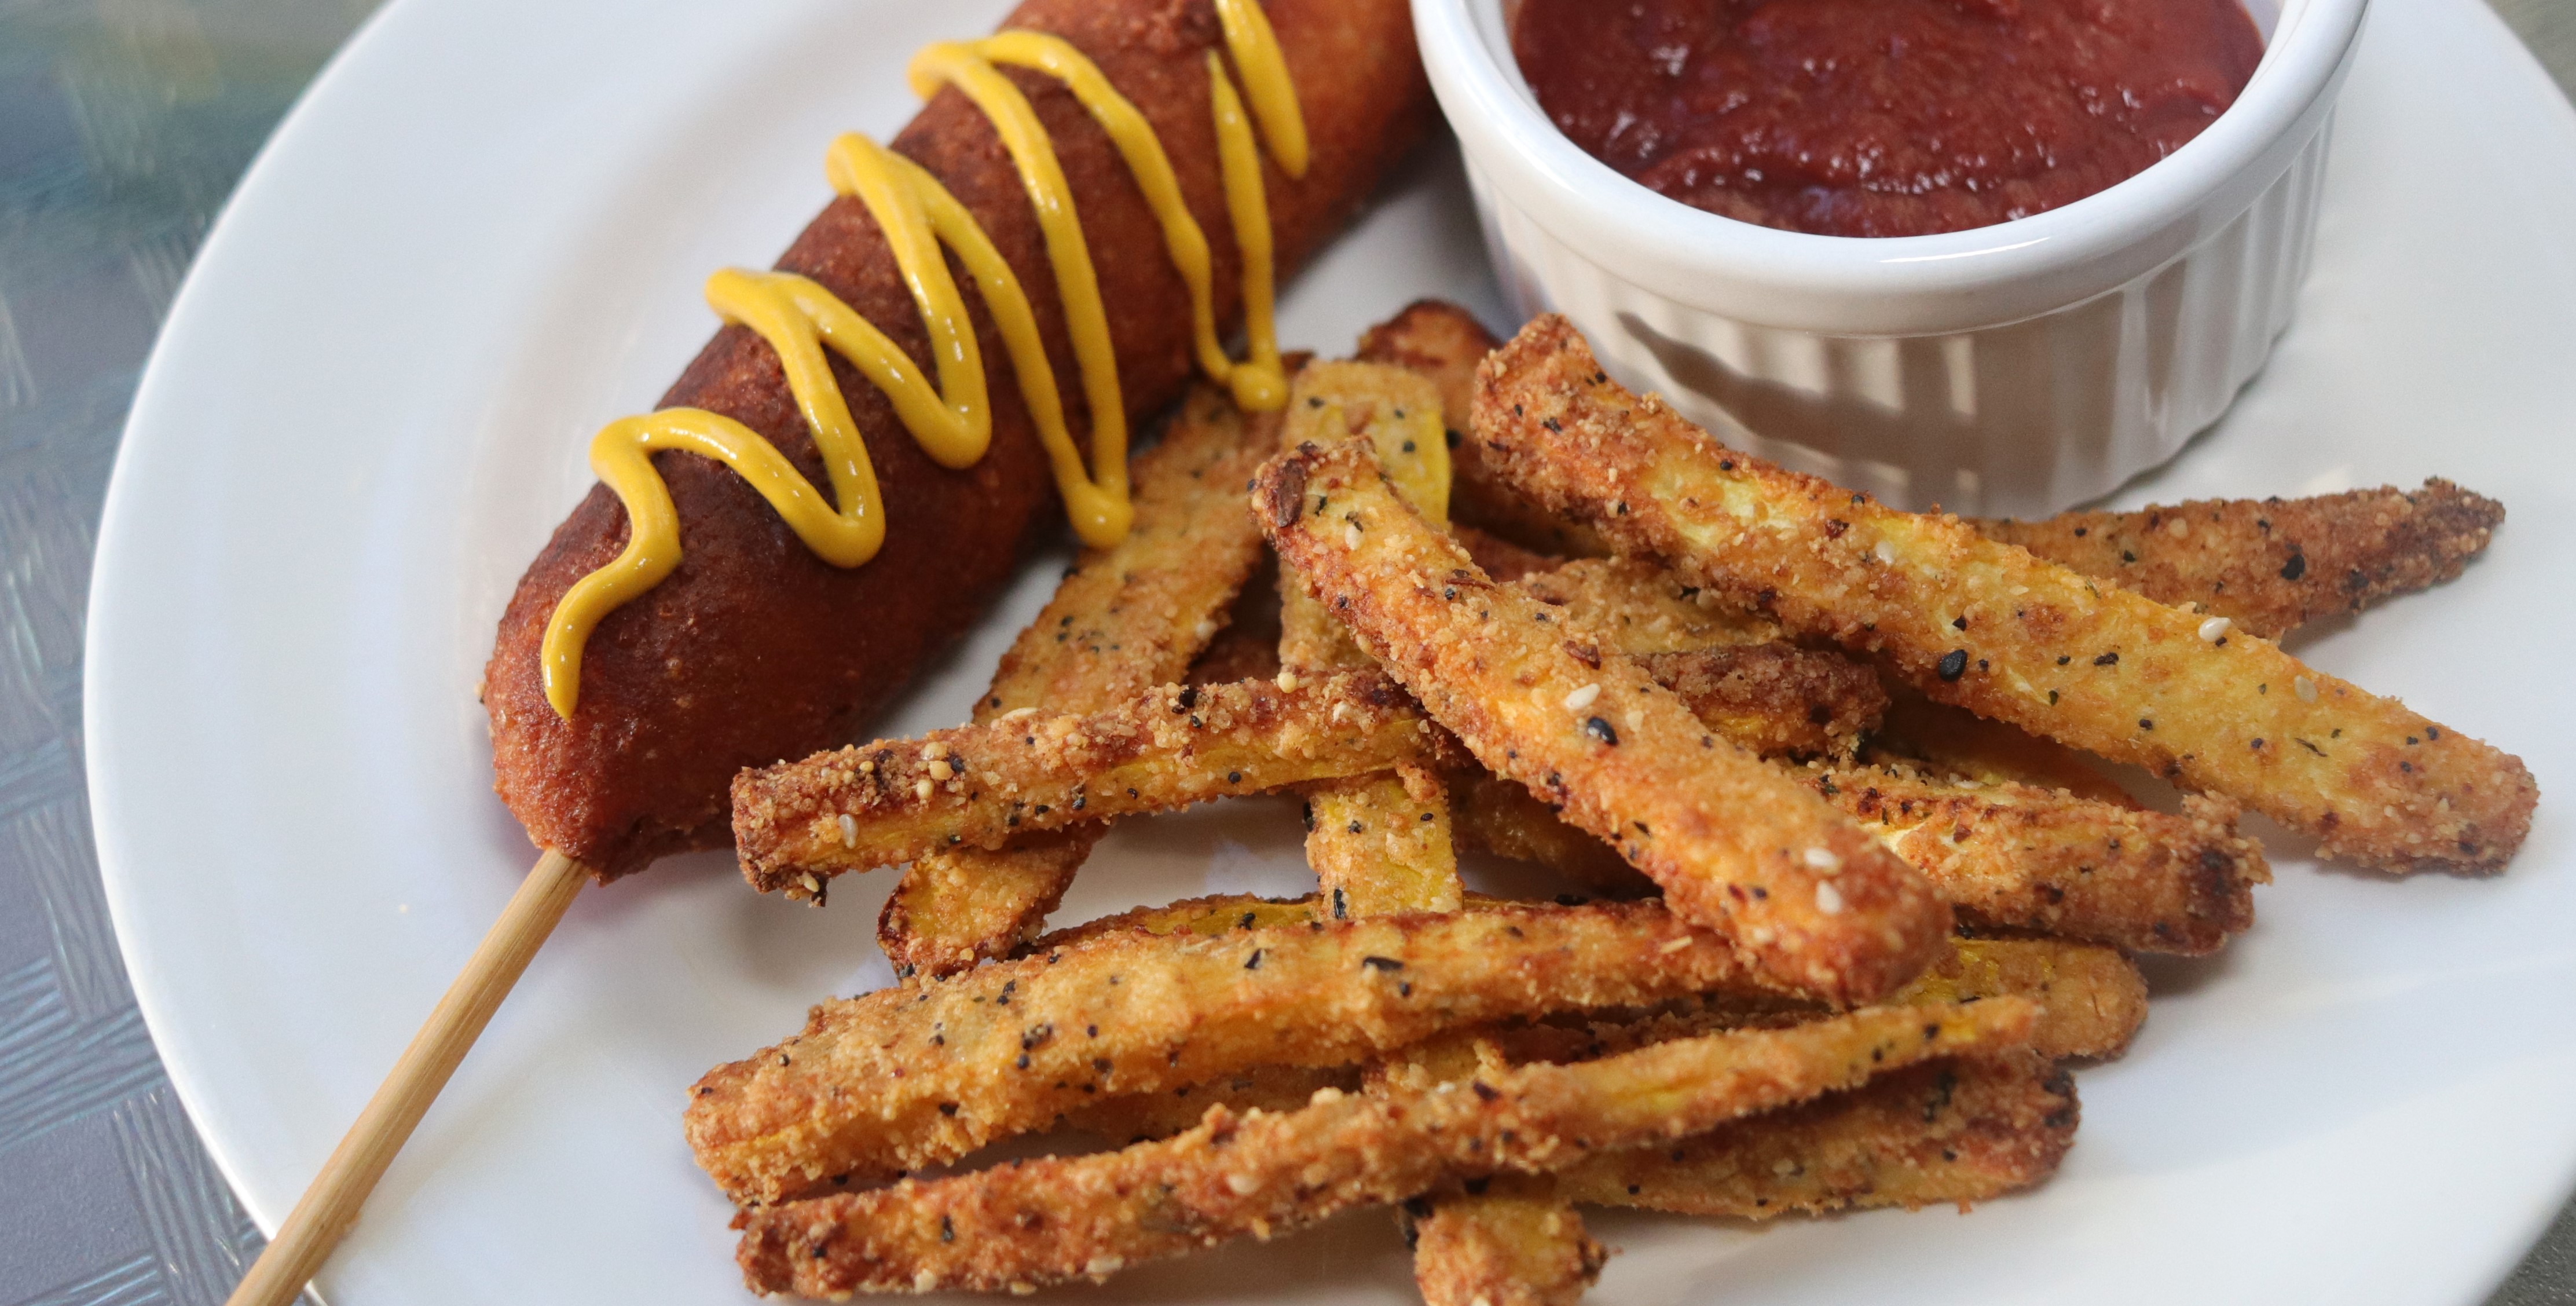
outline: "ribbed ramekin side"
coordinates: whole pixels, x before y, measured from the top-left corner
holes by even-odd
[[[1906,507],[2036,516],[2096,497],[2170,458],[2219,415],[2260,368],[2292,311],[2311,247],[2327,137],[2321,129],[2245,210],[2182,255],[2110,292],[2021,322],[1936,336],[1830,336],[1733,320],[1626,280],[1551,233],[1489,183],[1470,158],[1470,185],[1507,299],[1521,312],[1562,311],[1583,330],[1613,375],[1632,387],[1656,391],[1727,442]]]

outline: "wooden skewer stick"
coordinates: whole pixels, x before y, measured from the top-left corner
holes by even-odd
[[[284,1306],[294,1300],[354,1223],[361,1206],[508,993],[558,923],[590,872],[580,863],[550,848],[543,853],[500,916],[267,1246],[230,1296],[226,1306]]]

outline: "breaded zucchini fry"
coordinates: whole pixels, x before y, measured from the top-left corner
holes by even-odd
[[[1542,866],[1598,895],[1623,899],[1656,894],[1660,888],[1601,841],[1567,823],[1523,786],[1477,768],[1451,774],[1453,830],[1462,845]]]
[[[1523,577],[1517,586],[1592,628],[1613,648],[1642,658],[1657,682],[1683,696],[1703,722],[1760,756],[1850,756],[1863,734],[1877,727],[1888,700],[1875,672],[1833,652],[1801,649],[1780,641],[1777,625],[1698,601],[1699,592],[1653,564],[1611,559],[1584,559]],[[1782,713],[1782,703],[1805,703],[1802,712]],[[1673,660],[1686,653],[1698,664],[1687,669]]]
[[[1251,1067],[1205,1083],[1183,1085],[1173,1089],[1097,1099],[1063,1114],[1062,1126],[1117,1145],[1170,1137],[1197,1126],[1211,1106],[1221,1105],[1233,1112],[1293,1110],[1304,1105],[1318,1090],[1357,1091],[1362,1075],[1357,1066],[1308,1067],[1268,1065]]]
[[[1412,910],[1455,911],[1462,900],[1445,787],[1436,771],[1410,764],[1393,773],[1381,771],[1304,785],[1307,859],[1336,918]],[[1428,380],[1404,369],[1365,363],[1324,363],[1301,372],[1291,392],[1283,434],[1285,443],[1363,441],[1374,450],[1403,498],[1431,521],[1445,521],[1451,480],[1438,393]],[[1280,663],[1291,679],[1375,667],[1375,663],[1320,606],[1301,582],[1283,587]]]
[[[1451,756],[1443,733],[1426,720],[1409,695],[1383,672],[1369,669],[1303,682],[1291,691],[1260,681],[1201,687],[1164,685],[1127,704],[1087,716],[1008,715],[991,723],[841,749],[795,763],[741,773],[735,781],[736,845],[746,876],[756,888],[802,896],[816,892],[820,877],[890,866],[959,846],[993,848],[1023,835],[1132,815]]]
[[[1757,757],[1851,757],[1864,733],[1877,725],[1887,700],[1874,672],[1834,652],[1803,649],[1777,641],[1742,647],[1644,655],[1636,661],[1652,680],[1673,693],[1702,723]]]
[[[1689,927],[1652,902],[1567,908],[1526,905],[1447,916],[1420,915],[1239,930],[1204,939],[1130,932],[816,1007],[798,1036],[707,1074],[695,1088],[685,1127],[700,1164],[737,1203],[773,1202],[841,1174],[861,1183],[961,1157],[989,1142],[1039,1128],[1103,1094],[1163,1092],[1262,1065],[1333,1066],[1364,1060],[1454,1026],[1562,1010],[1637,1005],[1713,990],[1764,991],[1717,935]]]
[[[1125,540],[1108,550],[1086,551],[1042,613],[1015,641],[974,713],[979,722],[1023,708],[1081,712],[1105,706],[1179,678],[1216,633],[1264,551],[1235,490],[1277,440],[1277,414],[1245,415],[1223,392],[1202,383],[1192,388],[1157,446],[1133,462],[1135,521]],[[916,862],[884,905],[878,939],[899,974],[948,973],[1002,953],[1034,931],[1056,904],[1100,832],[1094,828],[1069,831],[1006,849],[944,851]]]
[[[1500,343],[1462,307],[1445,301],[1420,300],[1363,334],[1357,356],[1363,360],[1405,367],[1432,380],[1441,393],[1454,455],[1456,518],[1510,542],[1543,553],[1568,557],[1598,557],[1610,552],[1596,532],[1542,510],[1482,468],[1479,447],[1462,438],[1470,410],[1477,364]]]
[[[1891,766],[1813,770],[1808,776],[1821,795],[1877,832],[1902,857],[1927,875],[1964,922],[1980,926],[2033,930],[2145,952],[2199,955],[2214,951],[2253,922],[2251,886],[2271,879],[2260,842],[2237,833],[2238,806],[2227,799],[2185,795],[2183,813],[2174,816],[2013,783],[1962,785]]]
[[[1459,910],[1463,892],[1456,865],[1449,796],[1437,770],[1409,763],[1396,774],[1380,773],[1304,785],[1307,856],[1334,920],[1409,911],[1449,912]]]
[[[1531,550],[1476,528],[1452,522],[1449,531],[1480,568],[1497,581],[1512,582],[1533,574],[1553,570],[1565,564],[1565,560]]]
[[[1749,645],[1781,639],[1783,632],[1776,622],[1714,602],[1716,598],[1655,563],[1619,558],[1580,558],[1522,578],[1514,583],[1540,601],[1564,608],[1595,625],[1624,653],[1647,654],[1711,647]]]
[[[1598,1278],[1611,1250],[1589,1236],[1571,1202],[1560,1196],[1551,1176],[1504,1174],[1466,1181],[1460,1190],[1404,1203],[1404,1233],[1415,1254],[1416,1284],[1427,1306],[1572,1306]]]
[[[1763,972],[1837,1002],[1866,1002],[1910,978],[1949,931],[1948,911],[1918,874],[1792,779],[1718,737],[1642,671],[1567,627],[1556,609],[1482,576],[1462,550],[1396,499],[1364,446],[1295,450],[1263,468],[1253,493],[1255,512],[1288,572],[1303,576],[1399,680],[1490,769],[1562,805],[1570,822],[1609,842],[1662,886],[1677,911],[1729,934]]]
[[[1281,601],[1277,581],[1275,561],[1264,547],[1262,564],[1247,582],[1232,607],[1229,621],[1191,665],[1186,678],[1189,684],[1225,683],[1240,680],[1274,680],[1280,667],[1278,653],[1281,630]]]
[[[2020,783],[2124,807],[2138,807],[2134,798],[2075,750],[2003,722],[1982,718],[1960,708],[1934,702],[1899,682],[1889,689],[1887,709],[1871,741],[1873,756],[1891,755],[1924,763],[1959,779],[1983,783]]]
[[[1982,535],[2029,549],[2043,558],[2177,606],[2199,601],[2209,614],[2228,616],[2247,632],[2273,639],[2316,617],[2355,610],[2451,579],[2485,547],[2504,510],[2497,503],[2436,478],[2412,493],[2386,489],[2295,499],[2208,501],[2123,513],[2071,512],[2037,522],[1969,520]],[[1477,363],[1500,343],[1454,303],[1418,301],[1364,335],[1358,357],[1413,368],[1439,385],[1450,425],[1463,432]],[[1597,531],[1548,513],[1496,477],[1475,442],[1461,441],[1455,455],[1457,516],[1513,542],[1560,556],[1597,556],[1611,551]],[[2189,524],[2177,534],[2172,523],[2178,515]]]
[[[2502,504],[2434,478],[2410,493],[2390,487],[2297,499],[2197,501],[2130,512],[2074,512],[2035,522],[1973,520],[1978,533],[2172,605],[2196,603],[2207,613],[2230,618],[2247,633],[2275,639],[2317,617],[2353,612],[2452,579],[2485,548],[2504,515]]]
[[[1931,966],[1881,1004],[1891,1006],[1980,1001],[2000,997],[2027,997],[2042,1007],[2029,1039],[2032,1051],[2049,1058],[2112,1058],[2123,1053],[2147,1016],[2148,997],[2143,976],[2123,954],[2107,946],[2054,939],[1954,939]],[[1719,992],[1671,1001],[1644,1015],[1626,1014],[1590,1019],[1561,1017],[1509,1031],[1465,1031],[1437,1036],[1401,1055],[1438,1069],[1444,1057],[1454,1070],[1458,1053],[1438,1050],[1445,1044],[1488,1042],[1510,1062],[1587,1060],[1682,1037],[1693,1037],[1745,1025],[1800,1022],[1832,1014],[1814,1002],[1762,993]]]
[[[1791,1212],[1820,1213],[1843,1208],[1967,1204],[2034,1185],[2052,1174],[2073,1140],[2079,1112],[2071,1077],[2035,1055],[1933,1061],[1882,1075],[1861,1087],[1728,1125],[1678,1143],[1599,1155],[1555,1176],[1561,1192],[1587,1203],[1760,1220]]]
[[[841,1194],[748,1212],[738,1256],[752,1291],[833,1297],[858,1291],[1012,1290],[1088,1278],[1250,1234],[1270,1236],[1354,1207],[1403,1200],[1453,1177],[1562,1170],[1608,1149],[1688,1136],[1755,1112],[1798,1102],[1925,1059],[2005,1050],[2023,1041],[2035,1012],[2027,1001],[2003,999],[1966,1006],[1871,1009],[1808,1025],[1676,1041],[1578,1066],[1524,1066],[1460,1084],[1395,1083],[1363,1094],[1321,1095],[1302,1110],[1281,1114],[1213,1111],[1199,1127],[1171,1139],[1088,1156],[1044,1158],[940,1180],[909,1180],[875,1191]]]
[[[1955,519],[1890,511],[1867,498],[1724,449],[1661,403],[1610,383],[1570,323],[1542,316],[1482,366],[1473,426],[1488,464],[1527,493],[1602,530],[1626,553],[1660,559],[1688,577],[1782,622],[1793,634],[1871,653],[1928,696],[2116,760],[2142,765],[2188,788],[2225,794],[2319,839],[2327,854],[2383,869],[2496,869],[2527,833],[2537,787],[2519,760],[2298,662],[2270,642],[2076,574],[1979,535]]]
[[[1013,855],[1043,853],[1049,833],[1072,844],[1099,821],[1309,782],[1465,762],[1456,746],[1382,670],[1154,690],[1140,700],[1086,717],[1011,717],[909,740],[882,740],[737,777],[737,851],[754,886],[802,897],[819,894],[824,877],[898,864],[939,851],[1008,845]],[[1761,646],[1653,656],[1638,663],[1725,738],[1772,756],[1843,751],[1849,737],[1835,734],[1867,710],[1865,686],[1828,664],[1813,676],[1805,654]],[[1420,869],[1409,882],[1445,881],[1450,804],[1440,785],[1390,779],[1332,822],[1332,864],[1365,868],[1392,856]],[[960,873],[997,864],[959,861]]]

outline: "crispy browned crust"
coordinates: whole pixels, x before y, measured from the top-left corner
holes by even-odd
[[[1753,1219],[1854,1208],[1969,1204],[2032,1186],[2052,1175],[2072,1142],[2080,1114],[2071,1077],[2037,1056],[1938,1060],[1879,1076],[1861,1087],[1729,1125],[1667,1147],[1648,1147],[1600,1156],[1555,1175],[1561,1193],[1586,1203]]]
[[[2271,881],[2261,843],[2238,832],[2239,807],[2227,799],[2185,795],[2183,811],[2175,816],[2014,783],[1962,785],[1893,765],[1813,770],[1809,781],[1832,803],[1874,829],[1897,853],[1926,874],[1966,924],[1989,928],[2026,929],[2143,952],[2200,955],[2214,951],[2253,923],[2252,885]]]
[[[1778,620],[1800,639],[1829,640],[1875,656],[1928,696],[2237,801],[2318,837],[2327,854],[2382,869],[2497,869],[2523,841],[2537,797],[2536,783],[2518,759],[2298,662],[2268,641],[2204,623],[2215,622],[2085,578],[1980,535],[1953,518],[1893,512],[1867,498],[1725,449],[1652,396],[1641,398],[1608,380],[1585,343],[1562,317],[1539,318],[1481,367],[1473,428],[1490,466],[1530,495],[1605,532],[1627,554],[1657,558],[1699,583]]]
[[[2069,513],[2037,522],[1980,520],[1969,523],[1981,533],[2088,575],[2107,579],[2159,601],[2229,617],[2249,633],[2274,639],[2318,617],[2354,612],[2450,580],[2483,551],[2505,514],[2502,504],[2439,478],[2412,492],[2388,487],[2295,499],[2195,501],[2134,511]]]
[[[604,619],[588,644],[580,706],[570,723],[557,718],[542,695],[537,651],[549,613],[574,580],[611,560],[626,540],[623,511],[606,488],[594,488],[532,564],[503,615],[484,687],[495,746],[496,787],[535,840],[615,877],[670,851],[720,843],[726,834],[725,785],[735,770],[851,739],[929,656],[965,630],[1016,566],[1024,536],[1046,527],[1055,495],[998,337],[977,310],[978,341],[994,373],[992,450],[966,471],[940,469],[906,437],[884,397],[836,357],[832,361],[884,491],[891,523],[883,551],[867,566],[843,571],[813,557],[755,492],[718,464],[684,453],[656,457],[677,506],[686,557],[653,593]],[[1428,120],[1429,99],[1405,6],[1395,0],[1277,0],[1267,10],[1300,95],[1312,157],[1301,181],[1268,171],[1270,214],[1282,268],[1294,268],[1345,220]],[[1204,54],[1222,41],[1207,0],[1028,0],[1007,22],[1060,35],[1088,54],[1155,127],[1212,247],[1219,322],[1238,317],[1238,261],[1221,198]],[[1190,371],[1188,302],[1145,203],[1109,140],[1058,82],[1011,69],[1053,141],[1088,235],[1132,416],[1169,405]],[[1027,290],[1062,386],[1079,394],[1037,219],[991,125],[958,91],[942,90],[892,144],[941,180],[980,221]],[[859,201],[843,198],[823,210],[777,265],[814,279],[878,325],[927,368],[929,345],[890,254]],[[771,439],[817,484],[823,471],[770,349],[745,328],[721,330],[661,400],[731,415]]]
[[[908,1180],[870,1192],[841,1194],[748,1212],[738,1257],[753,1291],[829,1297],[858,1291],[1011,1290],[1087,1278],[1249,1234],[1272,1235],[1357,1206],[1402,1200],[1454,1177],[1561,1170],[1606,1149],[1683,1137],[1927,1059],[2007,1049],[2025,1040],[2033,1008],[2016,998],[1965,1006],[1871,1009],[1813,1024],[1680,1040],[1581,1065],[1531,1065],[1459,1083],[1395,1082],[1362,1094],[1321,1095],[1299,1112],[1237,1116],[1219,1109],[1188,1133],[1106,1154],[1045,1158],[940,1180]]]
[[[862,1182],[961,1157],[986,1143],[1038,1128],[1101,1094],[1162,1092],[1261,1065],[1341,1066],[1418,1040],[1444,1028],[1564,1009],[1637,1005],[1720,988],[1760,991],[1720,938],[1680,922],[1654,903],[1530,907],[1239,930],[1208,938],[1133,933],[1105,935],[1063,949],[817,1006],[798,1036],[707,1074],[696,1087],[684,1123],[699,1163],[736,1202],[771,1202],[841,1174]]]
[[[1597,1279],[1611,1251],[1589,1235],[1571,1201],[1558,1196],[1551,1177],[1509,1174],[1467,1181],[1460,1190],[1404,1203],[1402,1228],[1414,1254],[1416,1284],[1426,1306],[1574,1306]]]
[[[1294,450],[1264,468],[1253,494],[1255,513],[1288,571],[1303,577],[1400,681],[1492,771],[1530,787],[1663,886],[1676,911],[1728,934],[1764,972],[1838,1002],[1868,1001],[1910,978],[1949,931],[1948,910],[1918,874],[1814,795],[1705,728],[1678,698],[1533,597],[1485,577],[1456,545],[1395,499],[1367,448],[1355,444]]]
[[[933,733],[918,740],[888,740],[837,750],[794,763],[743,772],[735,781],[737,850],[745,875],[756,888],[803,897],[819,892],[821,877],[894,865],[959,846],[997,849],[1017,837],[1413,763],[1454,759],[1454,748],[1391,677],[1371,669],[1307,680],[1283,690],[1277,680],[1190,687],[1166,684],[1109,710],[1084,716],[1027,714]]]
[[[1084,551],[1041,613],[1018,635],[972,715],[979,723],[1020,708],[1095,711],[1180,677],[1224,623],[1266,551],[1235,490],[1277,441],[1277,414],[1244,415],[1221,390],[1195,385],[1159,445],[1134,461],[1135,517],[1126,539],[1109,549]],[[899,975],[949,973],[1003,953],[1043,924],[1104,827],[1094,824],[1020,841],[1010,847],[933,853],[914,862],[879,914],[878,941]]]

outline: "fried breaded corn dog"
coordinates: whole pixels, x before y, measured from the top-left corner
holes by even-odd
[[[1018,386],[992,385],[990,449],[971,468],[944,467],[911,438],[888,396],[836,354],[825,361],[867,446],[890,526],[873,562],[845,570],[814,557],[740,475],[693,452],[655,454],[688,557],[649,597],[606,615],[587,640],[578,706],[568,720],[555,714],[542,683],[539,651],[558,602],[578,580],[617,558],[630,533],[618,497],[603,485],[572,511],[527,571],[502,618],[485,680],[499,792],[536,841],[613,878],[668,852],[720,844],[727,833],[725,786],[735,770],[845,742],[980,613],[1054,509],[1054,478]],[[1430,105],[1405,6],[1392,0],[1276,0],[1264,9],[1303,114],[1306,166],[1298,179],[1262,160],[1268,227],[1280,272],[1295,268],[1350,216],[1428,120]],[[1192,299],[1166,248],[1162,228],[1116,144],[1060,80],[1013,67],[999,73],[1031,105],[1083,225],[1127,420],[1141,422],[1176,399],[1194,364]],[[1208,0],[1026,0],[1005,25],[1060,37],[1085,56],[1149,125],[1209,246],[1213,325],[1220,335],[1241,319],[1241,258],[1224,198],[1207,60],[1228,43]],[[887,148],[943,184],[1024,286],[1059,392],[1084,396],[1047,240],[1016,165],[981,108],[953,86],[936,94]],[[924,371],[934,368],[931,341],[891,246],[859,198],[831,203],[780,257],[778,270],[807,278],[873,323]],[[735,420],[776,447],[808,482],[821,483],[824,466],[772,347],[745,325],[722,328],[664,396],[661,407],[702,409]],[[1013,357],[980,302],[968,323],[984,360]],[[1074,413],[1077,440],[1107,415]]]

